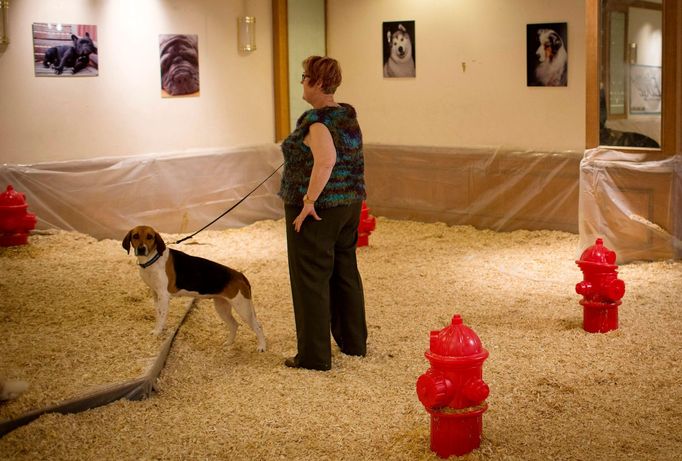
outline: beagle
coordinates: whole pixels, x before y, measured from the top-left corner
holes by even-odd
[[[150,226],[137,226],[128,232],[121,245],[129,254],[131,245],[137,257],[141,278],[153,291],[157,316],[154,334],[159,335],[163,329],[169,308],[170,296],[183,296],[213,299],[216,311],[229,328],[226,344],[232,344],[236,336],[238,325],[232,314],[232,307],[255,333],[258,340],[257,350],[263,352],[266,348],[266,340],[252,304],[250,283],[242,273],[220,264],[203,258],[192,256],[174,249],[167,248],[161,236]]]

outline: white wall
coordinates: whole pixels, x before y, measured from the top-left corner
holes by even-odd
[[[90,1],[86,0],[19,0],[11,2],[9,15],[11,44],[0,52],[0,163],[27,163],[161,152],[174,152],[200,148],[219,148],[274,142],[274,110],[273,93],[271,3],[267,0],[143,0]],[[33,22],[51,22],[93,24],[98,26],[99,76],[90,78],[34,78],[33,61],[32,26]],[[200,97],[161,99],[158,35],[165,33],[199,34]],[[236,17],[246,13],[257,17],[257,50],[249,55],[239,55],[237,48]]]
[[[637,57],[636,64],[640,65],[655,66],[662,66],[662,14],[660,10],[657,10],[629,7],[628,28],[628,42],[637,44]]]
[[[337,93],[337,100],[351,103],[357,108],[365,142],[411,145],[444,146],[505,146],[553,150],[584,150],[585,140],[585,1],[541,0],[466,0],[456,1],[434,0],[328,0],[328,54],[340,60],[344,73],[344,81]],[[526,87],[526,23],[568,22],[568,88]],[[382,72],[382,21],[416,20],[417,77],[413,79],[384,79]]]
[[[271,6],[270,0],[108,0],[19,0],[11,2],[10,21],[11,44],[0,52],[0,163],[25,163],[242,146],[273,142],[274,136]],[[345,79],[336,97],[357,107],[366,142],[442,146],[499,146],[552,150],[583,150],[585,101],[584,1],[538,0],[391,0],[328,0],[328,53],[341,61]],[[31,23],[50,22],[97,24],[100,76],[92,78],[37,78],[33,76]],[[543,22],[568,22],[569,84],[567,88],[526,87],[525,67],[525,24]],[[159,33],[194,33],[199,34],[201,97],[161,99],[157,42]],[[416,79],[384,79],[382,75],[382,21],[416,20],[417,74]],[[257,51],[247,56],[238,55],[236,41],[236,17],[244,12],[257,17]]]

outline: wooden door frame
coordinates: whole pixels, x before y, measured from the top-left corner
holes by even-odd
[[[286,138],[290,132],[289,98],[288,57],[288,27],[287,23],[288,19],[288,7],[287,0],[272,0],[273,42],[273,63],[275,111],[275,141],[279,142]]]
[[[612,114],[610,109],[611,105],[611,94],[610,89],[611,77],[610,66],[612,49],[608,41],[600,51],[605,64],[602,68],[601,73],[601,81],[604,82],[604,95],[607,114],[607,119],[623,119],[627,118],[627,110],[629,103],[629,96],[626,91],[624,97],[624,110],[622,114]],[[627,46],[628,40],[627,33],[629,21],[629,16],[627,8],[620,6],[609,9],[606,13],[620,12],[625,15],[625,33],[623,39],[623,45],[626,53],[628,53]],[[611,38],[611,24],[609,18],[602,16],[599,20],[601,25],[604,29],[604,36]]]
[[[617,149],[627,152],[646,152],[656,156],[670,156],[679,153],[682,134],[682,129],[679,125],[678,118],[681,103],[678,99],[682,94],[682,79],[678,62],[682,57],[680,47],[682,33],[680,20],[682,5],[682,0],[663,0],[662,13],[663,40],[662,61],[662,81],[663,91],[661,115],[661,149],[642,149],[621,147]],[[587,149],[599,146],[599,27],[600,23],[599,12],[600,0],[586,0],[586,144]]]
[[[280,142],[288,136],[291,130],[290,120],[289,69],[288,63],[289,59],[288,32],[288,0],[272,0],[273,44],[274,93],[275,111],[275,142]],[[324,0],[325,39],[325,54],[327,54],[328,32],[328,7],[327,0]]]

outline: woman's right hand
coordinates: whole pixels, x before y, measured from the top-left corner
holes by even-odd
[[[320,221],[321,219],[317,214],[315,209],[314,204],[304,204],[302,209],[298,216],[294,219],[293,224],[296,232],[300,232],[302,226],[304,221],[308,216],[312,216],[315,220]]]

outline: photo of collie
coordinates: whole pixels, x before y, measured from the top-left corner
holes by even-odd
[[[385,78],[416,77],[415,54],[415,21],[398,21],[396,22],[384,22],[382,29],[383,57],[383,75]]]
[[[567,63],[568,59],[567,48],[567,23],[548,23],[544,24],[527,24],[527,86],[567,86]]]
[[[183,34],[162,34],[159,38],[160,63],[162,90],[162,97],[189,96],[198,96],[200,87],[198,49],[198,36]]]

